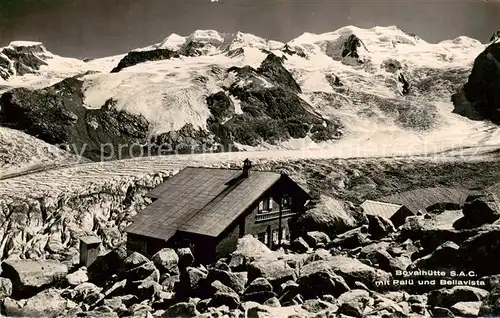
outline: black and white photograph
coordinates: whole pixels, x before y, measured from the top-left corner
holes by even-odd
[[[500,0],[0,0],[0,317],[93,318],[345,318],[500,317]]]

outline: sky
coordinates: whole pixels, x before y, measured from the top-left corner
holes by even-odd
[[[366,27],[396,25],[406,31],[417,34],[426,41],[435,42],[464,35],[486,42],[496,30],[500,30],[500,0],[353,0],[219,0],[215,2],[208,0],[0,0],[0,47],[14,40],[42,41],[51,52],[61,55],[81,58],[88,57],[99,57],[125,53],[135,48],[147,46],[161,41],[171,33],[187,35],[198,29],[212,29],[224,32],[248,32],[270,39],[289,41],[305,32],[320,33],[332,31],[347,25]]]

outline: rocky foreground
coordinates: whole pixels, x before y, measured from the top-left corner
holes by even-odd
[[[379,216],[366,216],[358,227],[332,237],[320,231],[306,232],[291,242],[285,242],[279,250],[273,252],[252,236],[245,236],[239,240],[237,249],[227,258],[206,266],[198,264],[189,249],[163,249],[150,259],[138,253],[128,254],[123,246],[102,255],[88,268],[78,267],[77,254],[72,261],[61,262],[46,260],[42,261],[10,258],[3,262],[0,283],[0,296],[2,300],[2,314],[9,316],[46,317],[455,317],[496,316],[500,314],[500,266],[498,260],[500,233],[500,207],[497,197],[492,193],[475,192],[470,194],[464,204],[436,204],[420,215],[409,217],[401,227],[395,228],[391,221]]]

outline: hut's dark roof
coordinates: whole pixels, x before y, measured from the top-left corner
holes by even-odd
[[[464,203],[469,191],[463,188],[433,187],[421,188],[403,192],[379,198],[377,201],[386,202],[394,204],[402,204],[415,214],[419,211],[425,211],[426,208],[437,203],[445,203],[445,202],[462,204]]]
[[[242,171],[233,169],[221,169],[194,167],[187,167],[150,192],[148,196],[158,199],[132,219],[133,223],[126,229],[127,233],[135,234],[164,240],[168,240],[177,231],[181,231],[216,237],[226,228],[267,190],[281,178],[279,173],[263,171],[251,171],[248,178],[242,178]]]
[[[389,219],[404,206],[400,204],[395,204],[389,203],[370,200],[365,200],[361,205],[363,208],[365,214],[370,215],[380,216]]]

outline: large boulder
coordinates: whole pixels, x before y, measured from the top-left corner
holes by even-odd
[[[432,291],[428,296],[428,305],[433,306],[448,308],[450,308],[455,304],[459,302],[481,301],[488,295],[488,291],[479,288],[468,286],[455,286],[449,289],[443,289]]]
[[[87,272],[85,268],[82,268],[66,276],[66,281],[71,285],[76,286],[80,284],[88,281],[89,279]]]
[[[252,301],[260,303],[264,303],[265,301],[269,299],[277,296],[277,294],[273,292],[273,286],[265,278],[259,277],[252,281],[245,290],[243,298],[244,301]]]
[[[99,256],[87,269],[87,273],[89,277],[89,281],[96,283],[97,285],[101,285],[105,282],[109,280],[110,277],[116,274],[121,275],[125,271],[139,265],[132,264],[128,265],[124,265],[124,262],[127,258],[127,252],[126,247],[122,245],[104,254]]]
[[[398,270],[405,270],[411,263],[411,259],[407,257],[403,256],[393,257],[387,250],[380,248],[381,249],[373,248],[379,244],[374,244],[364,247],[358,256],[358,260],[362,261],[364,263],[387,272],[394,272]],[[371,250],[365,249],[372,246]]]
[[[248,281],[248,272],[231,272],[220,270],[214,269],[210,269],[207,278],[207,282],[211,283],[215,281],[219,281],[223,284],[231,288],[240,295],[245,291],[245,287]]]
[[[294,251],[298,253],[306,253],[309,249],[310,248],[306,241],[301,237],[300,237],[296,239],[291,243],[291,247],[290,248]]]
[[[410,305],[402,300],[395,299],[389,295],[385,296],[386,295],[374,294],[374,303],[369,305],[375,306],[375,311],[388,311],[391,315],[396,316],[408,317],[410,312]]]
[[[234,290],[223,284],[219,281],[215,281],[210,285],[213,289],[213,295],[211,299],[210,306],[213,307],[227,306],[231,309],[235,309],[239,307],[240,303],[240,299],[238,295]]]
[[[330,238],[326,233],[318,231],[309,231],[311,232],[307,232],[305,237],[304,238],[307,244],[312,247],[314,248],[318,247],[318,245],[322,246],[326,246],[330,241]]]
[[[174,249],[166,248],[161,250],[154,255],[153,254],[152,260],[157,268],[160,270],[160,273],[179,274],[178,264],[179,262],[179,257]]]
[[[293,228],[301,235],[305,236],[306,232],[305,229],[312,231],[320,231],[327,234],[332,238],[336,236],[337,234],[355,227],[364,221],[364,215],[359,211],[353,211],[346,207],[344,203],[327,196],[321,196],[312,208],[308,210],[293,223]]]
[[[151,300],[159,295],[163,290],[162,285],[158,283],[156,275],[152,275],[147,278],[143,280],[131,282],[127,282],[127,290],[137,297],[140,301],[145,300],[151,301]]]
[[[71,305],[70,301],[63,298],[57,291],[48,290],[27,299],[18,301],[8,298],[4,300],[3,311],[7,316],[26,317],[55,317],[60,315]]]
[[[500,273],[500,264],[497,260],[500,252],[500,228],[498,228],[483,231],[479,234],[469,239],[460,245],[458,252],[462,260],[464,267],[470,270],[474,270],[479,275],[483,276],[496,274]]]
[[[463,302],[460,302],[456,303],[450,308],[451,312],[457,316],[462,317],[476,317],[479,315],[479,311],[481,306],[482,301],[467,301]]]
[[[289,280],[295,280],[296,276],[295,271],[283,260],[269,260],[263,259],[252,262],[248,267],[248,275],[249,281],[259,277],[262,277],[266,279],[274,286],[278,286],[283,283]]]
[[[35,294],[50,285],[55,283],[64,278],[68,274],[68,270],[67,266],[58,262],[48,261],[18,260],[7,260],[2,263],[2,275],[11,280],[13,291],[12,289],[13,296],[19,295],[24,297]]]
[[[498,199],[496,195],[492,193],[486,193],[488,194],[469,195],[463,207],[463,211],[464,217],[467,222],[462,222],[467,224],[470,228],[474,227],[478,227],[484,224],[492,223],[500,218],[500,207]]]
[[[333,269],[327,261],[315,261],[301,268],[298,280],[300,294],[304,296],[306,299],[315,298],[325,294],[329,294],[337,296],[349,290],[350,289],[343,278],[335,273]]]
[[[178,250],[177,248],[178,260],[179,258],[178,263],[179,268],[185,268],[193,265],[195,259],[190,248],[179,248]]]
[[[485,50],[476,57],[473,68],[467,82],[464,86],[457,94],[453,95],[453,100],[455,108],[454,112],[473,119],[488,119],[495,123],[500,123],[500,92],[497,87],[500,87],[500,42],[494,42],[488,46]]]
[[[451,241],[459,245],[466,240],[473,236],[477,235],[482,230],[478,228],[472,229],[455,229],[453,224],[463,216],[462,211],[446,211],[439,214],[433,214],[429,213],[424,216],[411,216],[407,218],[405,223],[402,225],[400,234],[397,240],[401,241],[409,239],[415,241],[419,241],[421,246],[426,254],[428,254],[447,241]]]
[[[319,299],[307,299],[301,306],[301,307],[309,312],[314,314],[318,314],[322,312],[326,313],[327,308],[328,309],[332,312],[334,312],[338,309],[336,305],[327,302]]]
[[[365,310],[373,301],[367,291],[358,289],[354,289],[346,292],[340,296],[337,300],[337,304],[339,308],[338,312],[345,315],[360,318],[364,316]]]
[[[208,284],[207,279],[208,273],[199,268],[191,267],[187,267],[186,269],[181,271],[178,284],[175,288],[177,295],[184,297],[195,295],[203,295],[207,294],[207,286]]]
[[[148,258],[141,254],[137,252],[132,252],[123,262],[123,269],[125,272],[142,265],[149,262],[150,261]]]
[[[162,317],[167,318],[187,318],[196,317],[200,315],[200,314],[196,308],[196,305],[192,303],[186,302],[182,302],[175,304],[168,308],[162,316]]]
[[[249,284],[245,290],[245,294],[253,293],[258,292],[262,292],[269,291],[269,292],[273,291],[273,287],[266,278],[259,277],[254,280]]]
[[[377,286],[378,281],[389,281],[392,279],[392,275],[382,270],[374,268],[363,263],[358,260],[344,256],[335,256],[330,261],[329,259],[328,264],[334,272],[344,278],[349,286],[354,287],[356,282],[362,283],[371,289],[377,289],[384,288],[383,285]]]
[[[129,281],[140,281],[144,280],[149,277],[154,277],[153,280],[157,282],[159,281],[160,275],[160,274],[158,270],[154,265],[152,261],[148,261],[148,262],[134,268],[130,269],[125,272],[125,278]]]
[[[372,215],[367,215],[368,221],[369,221],[368,232],[371,236],[371,238],[376,239],[380,239],[384,237],[385,237],[391,233],[395,232],[395,230],[394,226],[390,220],[380,216]]]
[[[235,251],[231,255],[229,266],[232,268],[241,268],[246,266],[252,262],[260,259],[277,260],[277,253],[270,250],[266,245],[261,242],[256,238],[250,235],[246,235],[238,240],[237,247]]]
[[[444,243],[431,253],[416,260],[409,267],[410,270],[420,269],[435,270],[448,270],[456,268],[460,265],[460,259],[458,255],[459,246],[453,242],[449,241]]]
[[[370,244],[372,242],[368,236],[368,227],[369,226],[366,225],[353,229],[338,235],[328,244],[328,247],[331,247],[347,249],[352,249]]]
[[[102,290],[103,289],[99,287],[92,283],[87,282],[81,284],[77,286],[73,289],[69,289],[65,290],[62,294],[62,296],[76,302],[83,302],[88,299],[91,298],[93,294],[100,294]]]
[[[492,290],[482,301],[479,311],[479,315],[482,316],[487,316],[491,317],[500,316],[500,286],[498,286]]]

